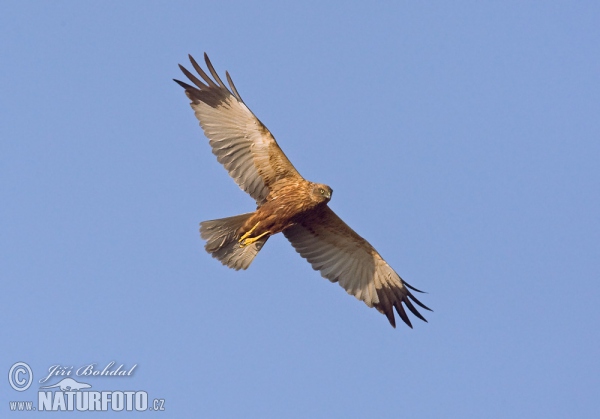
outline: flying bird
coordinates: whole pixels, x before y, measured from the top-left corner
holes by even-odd
[[[421,320],[426,321],[412,303],[431,311],[410,292],[422,292],[406,283],[379,254],[370,243],[360,236],[328,207],[333,191],[329,186],[308,181],[301,176],[280,148],[272,134],[244,103],[227,71],[226,76],[229,88],[222,82],[205,52],[204,58],[212,79],[190,55],[190,62],[200,78],[179,64],[181,70],[193,85],[175,79],[183,88],[217,159],[225,168],[238,185],[256,201],[256,211],[231,217],[201,222],[200,227],[201,238],[206,241],[205,250],[223,264],[236,270],[247,268],[270,237],[281,232],[291,243],[295,250],[328,280],[339,283],[347,292],[385,315],[394,328],[395,324],[394,307],[402,320],[412,328],[411,322],[403,306]]]

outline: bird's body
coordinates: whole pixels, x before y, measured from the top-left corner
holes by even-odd
[[[428,310],[409,290],[410,286],[389,266],[372,246],[342,221],[327,205],[331,198],[332,190],[329,186],[307,181],[297,171],[280,148],[270,132],[243,102],[229,75],[227,79],[231,90],[222,82],[205,53],[205,60],[212,77],[211,79],[190,55],[190,61],[202,80],[180,65],[183,72],[195,86],[176,80],[184,89],[215,154],[241,188],[255,199],[258,208],[254,212],[226,218],[202,222],[200,226],[201,237],[206,241],[206,250],[225,265],[234,269],[247,269],[270,236],[282,232],[296,250],[324,277],[341,285],[350,294],[386,315],[395,328],[394,307],[406,325],[412,326],[402,303],[416,316],[425,321],[412,302]]]
[[[268,195],[265,202],[261,204],[239,231],[241,237],[254,228],[251,236],[258,236],[265,233],[269,236],[279,233],[311,216],[312,212],[317,211],[330,200],[331,188],[325,185],[320,185],[301,179],[293,181],[282,180]],[[328,197],[316,193],[315,190],[321,190],[328,191]]]
[[[281,232],[295,224],[310,216],[310,213],[330,200],[318,200],[313,198],[312,185],[310,182],[303,181],[301,182],[286,182],[278,189],[270,193],[267,197],[266,201],[261,205],[241,228],[240,233],[242,235],[246,233],[256,226],[253,232],[253,237],[266,233],[270,236]]]

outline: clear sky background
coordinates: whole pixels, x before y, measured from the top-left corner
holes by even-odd
[[[165,413],[104,413],[97,417],[328,418],[334,417],[431,418],[599,417],[600,373],[600,7],[597,2],[345,2],[22,1],[2,3],[0,14],[0,331],[0,416],[41,417],[42,413],[9,413],[8,400],[35,400],[40,380],[52,365],[139,364],[132,378],[88,378],[94,389],[141,390],[166,401]],[[181,88],[170,79],[183,77],[176,65],[207,51],[220,75],[229,70],[245,102],[273,133],[286,154],[305,178],[333,186],[332,208],[361,235],[368,239],[405,280],[428,293],[420,299],[433,309],[426,324],[413,317],[413,331],[401,323],[393,330],[385,317],[319,276],[282,236],[271,238],[247,272],[230,271],[204,252],[197,223],[253,210],[253,200],[242,192],[215,159]],[[16,361],[27,362],[34,371],[34,386],[22,393],[14,392],[5,377]]]

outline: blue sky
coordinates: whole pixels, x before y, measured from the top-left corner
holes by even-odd
[[[51,365],[138,364],[132,377],[77,377],[100,390],[146,390],[151,398],[164,398],[167,411],[150,413],[158,417],[282,418],[381,417],[437,418],[598,417],[600,386],[600,284],[600,76],[599,7],[596,2],[382,2],[377,5],[354,2],[7,2],[0,13],[0,182],[1,369],[4,377],[17,360],[33,368],[33,387],[18,394],[5,378],[0,387],[2,416],[41,417],[43,413],[9,413],[9,400],[36,400],[39,383]],[[309,180],[326,183],[336,190],[330,206],[361,235],[368,239],[405,280],[428,293],[420,299],[434,310],[427,324],[414,319],[415,329],[390,327],[386,318],[319,276],[281,236],[272,238],[247,272],[230,271],[204,252],[197,223],[253,210],[253,201],[240,190],[214,158],[183,93],[171,79],[182,77],[176,65],[207,51],[220,75],[228,69],[248,106],[265,123],[301,174]],[[100,416],[136,417],[151,414],[119,412]],[[73,418],[74,411],[53,415]]]

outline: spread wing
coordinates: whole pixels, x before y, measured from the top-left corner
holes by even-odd
[[[414,297],[409,288],[418,292],[422,292],[408,285],[385,261],[373,247],[346,224],[327,205],[321,211],[310,218],[283,231],[283,233],[298,253],[310,263],[315,270],[319,270],[322,276],[333,282],[337,282],[350,294],[386,315],[391,325],[395,327],[394,307],[404,323],[413,328],[404,308],[402,303],[416,316],[422,320],[426,321],[414,306],[413,302],[427,310],[431,310]]]
[[[202,80],[180,65],[181,70],[195,86],[176,80],[175,81],[185,89],[185,93],[191,101],[191,105],[200,124],[209,140],[213,152],[239,186],[256,200],[259,205],[264,202],[272,186],[279,180],[285,178],[302,178],[280,148],[271,133],[243,102],[228,73],[226,75],[231,90],[229,90],[218,76],[206,54],[204,54],[207,67],[213,78],[209,77],[191,56],[189,56],[192,65]]]

